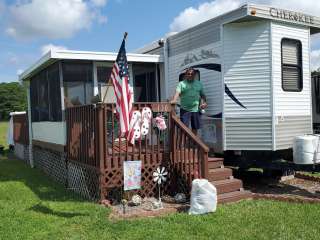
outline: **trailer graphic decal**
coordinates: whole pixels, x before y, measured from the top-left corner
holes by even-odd
[[[207,63],[209,64],[202,64],[194,65],[191,67],[196,68],[204,68],[204,69],[216,71],[221,72],[221,65],[219,64],[213,64]],[[234,102],[240,106],[245,109],[247,109],[234,95],[231,90],[230,90],[226,84],[225,85],[225,92]]]

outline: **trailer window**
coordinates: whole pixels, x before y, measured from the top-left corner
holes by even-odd
[[[302,90],[303,86],[302,67],[302,46],[300,41],[298,40],[284,38],[281,42],[282,69],[282,87],[284,91],[298,92]]]

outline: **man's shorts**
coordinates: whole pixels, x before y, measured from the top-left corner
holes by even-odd
[[[189,127],[191,120],[191,128],[196,130],[199,129],[200,129],[201,120],[201,116],[199,112],[189,112],[181,108],[180,111],[180,118],[183,123],[188,127]]]

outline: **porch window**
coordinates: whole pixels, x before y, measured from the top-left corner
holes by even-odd
[[[98,87],[99,95],[101,99],[102,100],[106,94],[105,101],[106,102],[114,102],[115,100],[114,92],[112,83],[110,82],[109,81],[112,69],[112,66],[97,66],[97,75]]]
[[[282,64],[282,87],[284,91],[297,92],[302,91],[303,87],[302,64],[302,43],[298,40],[284,38],[281,42]]]
[[[90,104],[93,97],[93,66],[91,62],[63,62],[62,66],[63,72],[63,80],[65,95],[65,103],[66,107],[81,105]]]
[[[154,102],[158,101],[160,95],[159,92],[159,84],[158,79],[160,78],[156,75],[157,73],[157,69],[155,64],[151,64],[145,63],[143,64],[139,63],[135,63],[137,64],[133,64],[133,78],[134,96],[135,102]]]
[[[38,73],[31,79],[30,86],[31,112],[31,117],[33,122],[46,121],[61,121],[62,117],[61,111],[61,97],[60,86],[59,67],[58,63],[56,63]]]

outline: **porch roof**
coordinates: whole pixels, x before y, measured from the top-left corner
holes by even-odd
[[[27,69],[23,73],[19,75],[19,81],[26,81],[31,77],[37,72],[46,67],[59,60],[77,60],[100,61],[107,61],[114,62],[118,54],[114,52],[98,52],[84,51],[62,50],[51,50],[40,58],[40,59]],[[157,63],[163,63],[163,58],[159,55],[143,54],[139,54],[127,53],[128,62],[134,62]]]

